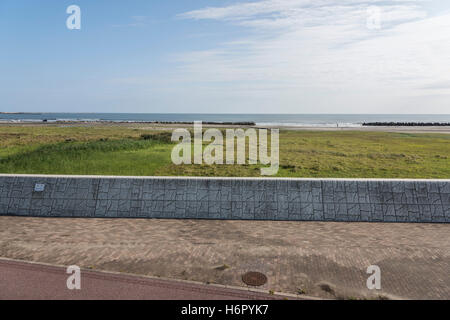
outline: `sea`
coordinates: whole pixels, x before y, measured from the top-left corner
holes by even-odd
[[[117,122],[190,122],[197,121],[221,123],[222,122],[253,122],[260,126],[325,127],[360,127],[363,123],[382,122],[403,122],[426,123],[450,123],[450,114],[336,114],[208,114],[192,113],[188,114],[180,113],[168,113],[164,114],[160,113],[0,113],[0,122],[44,122],[68,121]]]

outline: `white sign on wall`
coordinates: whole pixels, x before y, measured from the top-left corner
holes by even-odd
[[[35,184],[35,186],[34,191],[37,192],[43,192],[45,189],[45,184]]]

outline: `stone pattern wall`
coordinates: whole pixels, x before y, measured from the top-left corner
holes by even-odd
[[[450,222],[450,180],[376,180],[282,179],[153,178],[22,176],[2,175],[0,179],[0,215],[12,215],[58,217],[112,217],[135,218],[182,218],[272,220],[349,221],[404,222]],[[35,184],[46,184],[43,192],[35,192]]]

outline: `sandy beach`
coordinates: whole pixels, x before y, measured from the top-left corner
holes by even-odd
[[[278,127],[283,130],[312,131],[352,131],[375,132],[389,132],[412,133],[443,133],[450,134],[450,126],[440,126],[442,127],[434,126],[415,126],[411,127],[405,126],[372,126],[350,127],[301,127],[283,126]],[[273,128],[272,126],[267,128]]]
[[[261,126],[257,125],[253,126],[214,124],[203,124],[203,128],[252,128],[261,129],[263,128],[296,131],[350,131],[373,132],[388,132],[411,133],[439,133],[450,134],[450,126],[347,126],[331,127],[309,126],[294,126],[288,125],[266,126]],[[63,121],[46,123],[36,122],[20,122],[0,121],[0,126],[26,126],[49,127],[115,127],[134,128],[146,130],[173,130],[177,128],[189,128],[193,125],[184,123],[174,123],[168,124],[156,123],[134,122],[85,121]]]

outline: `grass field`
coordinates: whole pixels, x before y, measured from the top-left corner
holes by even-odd
[[[120,126],[36,126],[0,126],[0,173],[60,174],[102,175],[217,176],[260,176],[260,165],[185,165],[177,166],[172,164],[170,156],[174,144],[169,141],[171,135],[160,131]],[[442,134],[423,134],[347,131],[320,132],[316,131],[280,131],[280,169],[277,176],[284,177],[345,177],[378,178],[450,178],[450,135]]]

